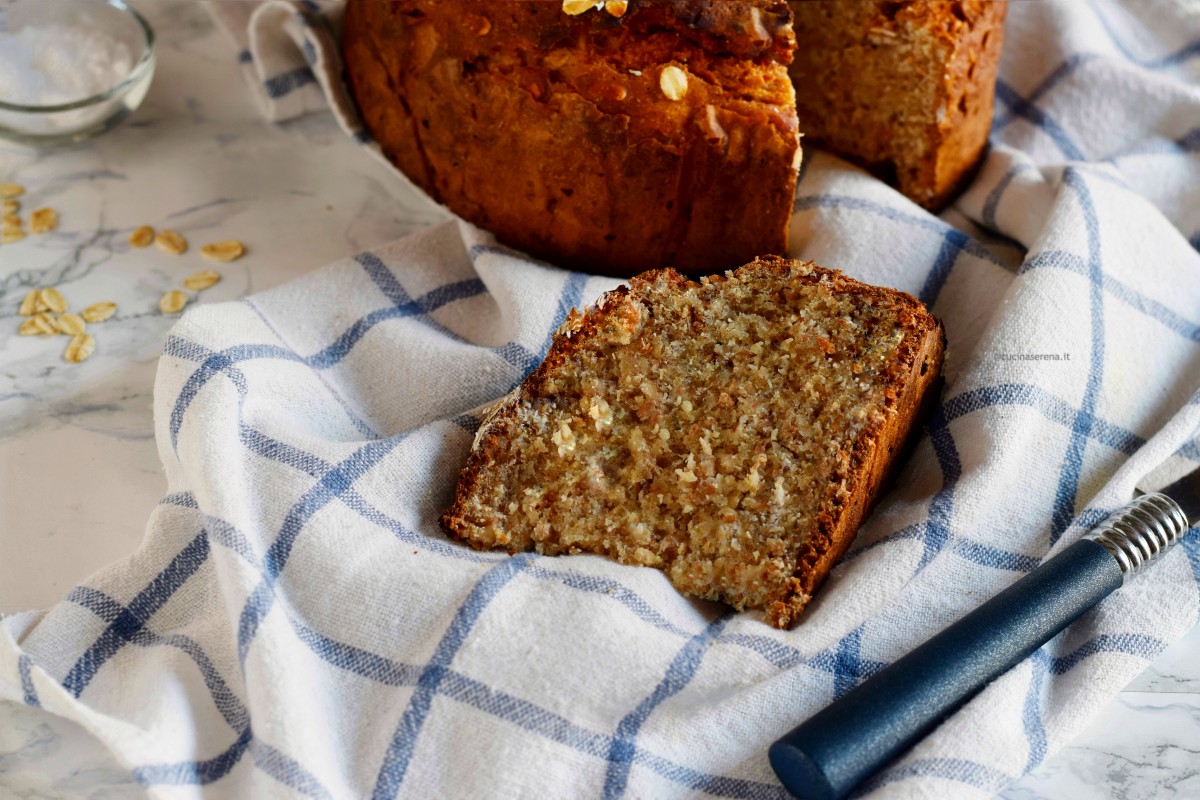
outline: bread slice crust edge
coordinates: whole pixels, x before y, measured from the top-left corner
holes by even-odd
[[[868,299],[881,298],[901,304],[905,333],[885,378],[885,414],[879,421],[868,423],[848,447],[850,469],[843,477],[844,502],[831,495],[822,508],[817,524],[796,559],[794,573],[763,607],[765,621],[778,628],[791,628],[848,547],[889,479],[900,466],[905,449],[937,395],[945,346],[944,327],[916,299],[900,291],[860,283],[835,270],[775,257],[759,258],[727,275],[736,279],[762,269],[794,274],[797,265],[809,271],[798,279],[808,282],[829,281],[836,290],[857,293]],[[645,272],[609,293],[582,315],[573,314],[557,331],[544,361],[508,396],[499,401],[481,425],[458,482],[452,503],[439,520],[445,532],[477,549],[492,549],[469,535],[476,526],[469,505],[505,437],[513,435],[521,424],[518,413],[522,403],[535,403],[546,397],[543,387],[553,373],[569,364],[580,343],[610,324],[622,324],[617,315],[629,313],[642,285],[664,280],[672,289],[682,290],[696,284],[670,269]],[[536,548],[536,543],[526,535],[501,544],[513,553]],[[726,280],[726,276],[713,276],[710,281]]]

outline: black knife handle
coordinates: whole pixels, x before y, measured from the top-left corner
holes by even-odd
[[[1106,549],[1096,542],[1081,539],[963,618],[854,689],[773,744],[769,752],[770,763],[785,787],[802,800],[835,800],[842,797],[909,746],[988,683],[1012,668],[1123,583],[1122,569]]]
[[[1162,494],[1143,495],[1105,520],[1090,536],[1075,543],[955,623],[828,706],[772,745],[769,752],[770,763],[783,784],[800,800],[838,800],[912,744],[989,683],[1006,672],[1117,588],[1132,574],[1162,554],[1188,530],[1188,521],[1179,506]]]

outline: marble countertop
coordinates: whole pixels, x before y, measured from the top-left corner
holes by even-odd
[[[217,239],[242,239],[249,250],[245,258],[220,268],[224,280],[202,294],[201,303],[233,299],[287,281],[348,254],[393,240],[442,218],[342,134],[329,116],[318,115],[280,126],[263,123],[238,71],[234,55],[199,4],[178,0],[140,3],[159,35],[159,61],[155,81],[142,108],[117,131],[74,149],[43,152],[0,144],[0,179],[29,186],[23,207],[55,207],[61,220],[57,231],[0,247],[0,613],[47,607],[95,570],[132,552],[165,485],[153,436],[152,391],[157,358],[173,318],[158,313],[157,300],[190,273],[213,266],[199,258],[198,245]],[[1074,742],[1002,795],[1011,799],[1096,797],[1145,798],[1200,797],[1200,635],[1199,629],[1164,653]],[[0,702],[0,787],[16,797],[136,797],[136,783],[82,729],[37,709]],[[81,366],[62,360],[66,338],[18,337],[17,306],[30,287],[58,286],[74,310],[104,299],[118,303],[115,318],[93,326],[97,352]],[[129,231],[143,223],[187,233],[193,246],[183,257],[128,247]]]

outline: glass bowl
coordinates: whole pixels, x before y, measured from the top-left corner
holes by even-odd
[[[149,89],[155,66],[155,43],[153,30],[144,18],[121,0],[0,0],[0,138],[23,144],[42,146],[74,144],[112,129],[140,105]],[[63,33],[64,27],[89,38],[78,48],[51,45],[52,37]],[[31,103],[29,97],[17,97],[23,90],[27,95],[34,84],[47,88],[52,99],[46,104]],[[74,82],[74,86],[52,85],[54,76]],[[84,57],[93,74],[74,69]],[[84,96],[69,97],[71,90]]]

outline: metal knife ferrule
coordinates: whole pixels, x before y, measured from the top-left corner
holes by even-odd
[[[1140,496],[1108,517],[1085,537],[1103,546],[1117,562],[1122,573],[1124,585],[1147,564],[1157,559],[1178,541],[1189,529],[1187,516],[1177,503],[1163,494],[1154,493]]]

